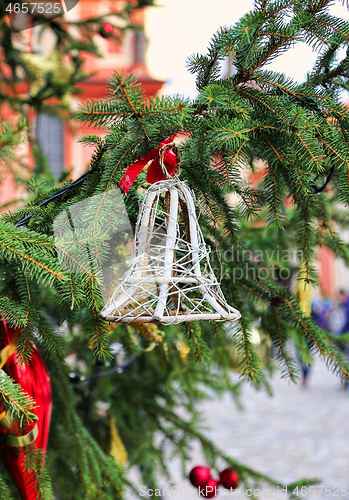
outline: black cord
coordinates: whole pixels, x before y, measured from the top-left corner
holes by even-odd
[[[107,370],[102,372],[94,373],[87,377],[82,379],[82,376],[81,379],[82,380],[80,383],[72,384],[71,383],[71,387],[76,388],[82,388],[86,386],[93,380],[95,380],[102,377],[108,376],[115,373],[122,373],[124,368],[134,361],[135,357],[136,356],[132,356],[126,360],[122,363],[109,370]],[[71,374],[71,376],[75,376],[76,378],[76,374]]]
[[[299,99],[298,104],[304,108],[308,108],[312,111],[315,112],[321,116],[326,120],[326,118],[320,107],[318,105],[312,98],[308,97],[303,97],[305,98],[297,98]],[[325,182],[321,187],[317,187],[315,183],[319,176],[318,174],[313,181],[313,191],[316,195],[317,194],[323,191],[329,183],[334,172],[334,168],[335,168],[334,164],[332,163],[330,171],[327,177]]]
[[[315,185],[315,182],[318,177],[318,175],[314,181],[314,187],[313,191],[316,195],[317,194],[321,192],[325,189],[331,178],[334,172],[334,165],[332,165],[331,169],[327,177],[325,182],[320,188]]]
[[[36,206],[40,207],[45,206],[55,199],[59,197],[64,195],[67,192],[83,182],[91,173],[94,170],[91,170],[82,175],[82,176],[72,183],[53,194],[52,196],[42,202],[38,205]],[[14,225],[17,227],[26,226],[30,219],[34,214],[30,214]]]

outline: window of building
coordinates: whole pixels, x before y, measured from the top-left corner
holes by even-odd
[[[145,60],[145,54],[147,42],[146,38],[144,34],[145,33],[140,33],[136,32],[135,35],[135,62],[138,62],[143,63]]]
[[[60,177],[64,167],[63,134],[63,124],[61,120],[45,113],[43,113],[38,115],[36,123],[36,136],[44,154],[46,155],[51,171],[55,177],[59,178]]]

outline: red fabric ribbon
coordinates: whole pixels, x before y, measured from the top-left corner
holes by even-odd
[[[19,358],[17,351],[10,355],[6,363],[6,369],[8,374],[12,377],[14,381],[21,385],[22,389],[34,399],[37,405],[34,411],[38,418],[37,422],[39,433],[35,441],[31,446],[46,450],[48,441],[52,407],[52,399],[50,378],[46,366],[42,357],[36,346],[34,345],[31,359],[28,364],[22,364]],[[32,488],[33,474],[31,471],[26,469],[26,464],[24,459],[23,448],[14,448],[4,442],[0,447],[0,456],[17,486],[23,500],[36,500],[38,496],[37,488]],[[0,349],[10,344],[13,338],[21,333],[21,329],[8,327],[4,319],[0,317]],[[1,424],[0,427],[0,442],[8,432]],[[28,427],[32,428],[35,423],[31,423]]]
[[[166,179],[166,175],[163,172],[160,164],[159,151],[163,145],[173,142],[175,135],[175,133],[162,142],[161,141],[158,147],[150,151],[140,159],[128,167],[124,175],[119,184],[119,185],[124,191],[127,194],[136,178],[144,167],[149,163],[146,179],[147,183],[154,183]],[[175,153],[170,149],[166,149],[164,156],[164,164],[170,176],[173,176],[177,165],[177,159]]]

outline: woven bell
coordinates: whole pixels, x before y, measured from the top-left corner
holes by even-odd
[[[227,304],[209,261],[209,254],[196,216],[194,195],[185,182],[180,181],[177,174],[172,177],[168,175],[163,159],[165,150],[170,147],[177,152],[174,143],[162,147],[160,151],[160,164],[168,179],[151,184],[143,199],[137,222],[131,264],[111,298],[100,312],[100,316],[110,322],[157,322],[165,324],[172,324],[197,320],[234,321],[240,318],[240,312]]]

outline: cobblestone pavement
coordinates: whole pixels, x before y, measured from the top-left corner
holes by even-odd
[[[315,487],[315,493],[307,488],[305,498],[327,499],[332,498],[349,498],[349,394],[342,387],[339,378],[329,371],[323,362],[316,360],[312,370],[308,388],[292,384],[275,375],[272,382],[274,397],[268,397],[265,392],[257,392],[247,384],[243,384],[241,400],[245,411],[240,411],[229,395],[201,404],[206,429],[205,433],[220,449],[242,463],[272,477],[276,480],[285,485],[302,478],[321,478],[322,493],[319,487]],[[179,464],[175,462],[171,468],[176,489],[177,497],[196,498],[189,481],[182,478]],[[274,491],[256,492],[256,496],[262,500],[267,500],[287,498],[285,493]],[[206,464],[197,446],[192,453],[192,466]],[[249,498],[245,491],[231,493],[224,490],[228,495],[219,494],[218,498]],[[175,498],[165,481],[161,481],[161,485],[166,491],[165,500]],[[237,380],[237,374],[231,376]],[[180,495],[179,488],[184,489]]]

